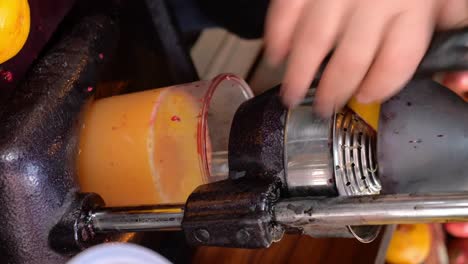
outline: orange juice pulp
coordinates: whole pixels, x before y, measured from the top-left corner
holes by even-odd
[[[204,183],[204,172],[199,151],[199,136],[197,131],[200,117],[201,101],[190,94],[176,87],[170,87],[161,89],[102,99],[93,103],[85,117],[80,136],[78,160],[78,179],[82,192],[94,192],[100,194],[105,201],[107,206],[126,206],[151,204],[184,202],[188,196],[196,187]]]

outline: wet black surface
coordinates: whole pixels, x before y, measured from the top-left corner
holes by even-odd
[[[78,188],[75,178],[75,160],[78,126],[82,108],[92,96],[101,64],[98,54],[112,48],[117,35],[116,24],[106,16],[86,17],[31,69],[24,82],[14,92],[8,103],[4,105],[0,121],[0,186],[0,205],[2,213],[0,215],[0,258],[7,263],[64,263],[67,258],[51,249],[48,243],[48,233],[61,217]]]
[[[242,104],[236,113],[233,122],[230,133],[229,152],[229,157],[230,179],[237,179],[246,176],[263,178],[278,177],[285,185],[285,161],[284,159],[285,129],[287,113],[287,109],[283,107],[278,95],[279,87],[276,87]]]

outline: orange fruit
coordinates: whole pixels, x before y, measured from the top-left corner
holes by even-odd
[[[17,54],[21,50],[25,43],[29,34],[30,26],[30,12],[29,5],[27,0],[2,0],[0,3],[0,64],[8,60]]]

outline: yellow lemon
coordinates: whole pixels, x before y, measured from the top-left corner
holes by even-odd
[[[30,26],[30,12],[29,5],[27,0],[0,0],[0,64],[8,60],[14,56],[21,50],[25,43],[29,34]]]
[[[364,104],[360,103],[354,98],[352,98],[348,103],[348,107],[351,109],[358,115],[369,125],[375,130],[377,131],[378,129],[379,118],[380,112],[380,104],[378,103]]]
[[[418,264],[423,263],[430,253],[431,241],[431,231],[429,225],[425,224],[415,224],[411,225],[399,225],[392,238],[387,252],[386,259],[389,264]]]

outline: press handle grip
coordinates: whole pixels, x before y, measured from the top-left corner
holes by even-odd
[[[416,72],[416,76],[426,76],[441,72],[448,72],[468,70],[468,27],[439,33],[435,35],[427,52],[420,64]]]

